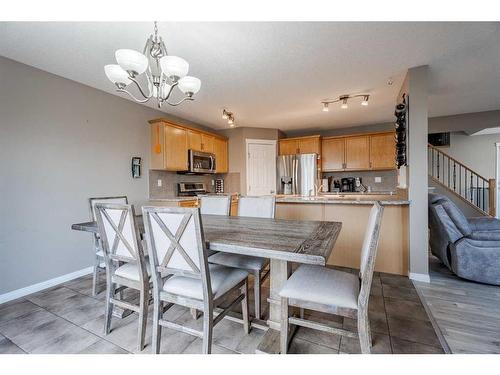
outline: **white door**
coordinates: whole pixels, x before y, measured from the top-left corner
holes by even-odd
[[[276,140],[258,140],[246,139],[247,161],[247,195],[256,196],[275,194],[276,188]]]

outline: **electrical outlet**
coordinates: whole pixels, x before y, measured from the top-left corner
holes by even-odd
[[[376,182],[374,183],[381,183],[382,181],[382,177],[375,177],[374,181]]]
[[[162,180],[160,179],[157,180],[157,185],[158,187],[162,187]]]

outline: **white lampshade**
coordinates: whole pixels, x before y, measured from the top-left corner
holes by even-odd
[[[129,78],[128,73],[121,68],[120,65],[112,64],[108,65],[105,65],[104,69],[106,75],[110,81],[116,84],[116,83],[123,84],[127,85],[131,83],[131,80]]]
[[[122,69],[128,72],[133,72],[138,75],[145,72],[148,66],[148,61],[147,57],[140,53],[134,50],[128,49],[120,49],[115,52],[115,56],[118,63]]]
[[[189,63],[185,60],[179,57],[175,56],[165,56],[160,59],[160,64],[162,71],[168,78],[174,77],[178,78],[176,79],[182,78],[187,75],[189,68]]]
[[[195,94],[199,91],[201,86],[201,82],[198,78],[190,76],[185,76],[179,80],[178,86],[181,91],[185,94]]]

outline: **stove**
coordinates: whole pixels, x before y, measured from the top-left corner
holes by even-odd
[[[178,183],[177,186],[178,190],[177,192],[178,196],[194,196],[207,194],[206,184],[202,183]]]

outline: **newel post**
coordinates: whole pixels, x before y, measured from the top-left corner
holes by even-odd
[[[489,202],[488,207],[489,205],[489,215],[493,217],[497,216],[496,215],[496,203],[495,198],[496,194],[496,180],[494,179],[489,179],[488,182]]]

